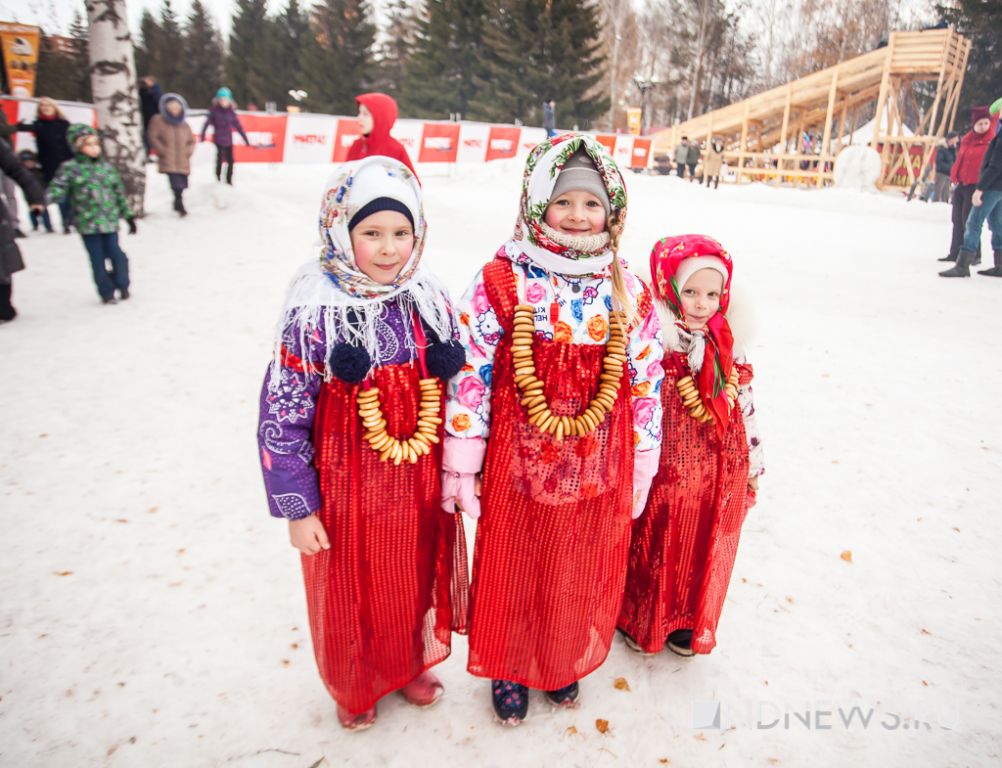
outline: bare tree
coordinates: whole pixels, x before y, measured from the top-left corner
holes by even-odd
[[[121,175],[132,208],[137,216],[142,216],[145,187],[145,154],[141,137],[141,126],[132,42],[128,25],[125,0],[86,0],[90,37],[89,51],[92,90],[101,132],[104,153]]]
[[[603,43],[608,64],[607,88],[610,98],[610,108],[608,118],[609,130],[615,130],[617,112],[622,108],[622,101],[629,88],[632,77],[636,74],[639,59],[637,43],[638,33],[637,15],[632,0],[600,0],[599,7],[602,18],[602,29]]]

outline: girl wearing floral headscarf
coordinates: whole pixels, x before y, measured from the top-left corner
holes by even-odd
[[[404,164],[386,157],[375,156],[341,166],[324,191],[320,216],[321,254],[302,268],[292,282],[276,334],[273,359],[261,393],[258,441],[271,515],[289,520],[291,542],[301,553],[315,655],[322,680],[337,703],[338,720],[347,729],[363,729],[375,722],[377,699],[394,690],[416,706],[431,706],[442,696],[442,684],[428,669],[450,655],[451,631],[465,631],[466,554],[461,517],[440,514],[440,470],[444,383],[465,363],[447,293],[420,264],[426,232],[419,185]]]
[[[460,335],[468,362],[449,384],[443,490],[445,510],[461,509],[478,520],[472,580],[468,670],[474,675],[492,678],[492,701],[499,722],[517,726],[527,715],[528,688],[542,689],[557,706],[575,706],[579,680],[603,663],[611,644],[626,572],[630,516],[641,511],[656,466],[661,437],[660,396],[662,350],[658,320],[645,287],[628,272],[616,253],[626,211],[626,193],[618,167],[600,144],[588,136],[566,134],[541,143],[528,157],[515,233],[479,272],[460,303]]]
[[[682,656],[711,652],[716,643],[715,634],[735,557],[742,521],[754,501],[762,466],[761,446],[755,423],[751,388],[752,368],[736,349],[728,318],[732,270],[732,258],[715,240],[698,234],[659,240],[651,255],[651,274],[657,307],[671,313],[663,325],[667,352],[664,359],[665,381],[662,391],[665,442],[644,515],[633,522],[629,571],[619,624],[631,649],[652,655],[665,647]]]

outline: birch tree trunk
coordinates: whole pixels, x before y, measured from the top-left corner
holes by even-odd
[[[105,156],[121,175],[132,209],[136,216],[142,216],[146,174],[146,155],[142,141],[142,127],[138,96],[133,50],[128,24],[125,0],[86,0],[90,39],[89,50],[91,83],[103,148]]]

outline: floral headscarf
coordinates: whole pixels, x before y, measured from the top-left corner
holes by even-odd
[[[363,347],[373,361],[380,358],[382,317],[391,299],[405,318],[417,314],[438,339],[452,339],[454,328],[452,309],[445,288],[420,265],[427,230],[421,199],[421,189],[411,171],[397,160],[382,156],[370,157],[342,165],[327,184],[323,194],[319,219],[321,254],[300,268],[289,288],[276,330],[270,386],[279,385],[283,345],[307,349],[321,327],[326,331],[323,375],[326,380],[333,375],[328,361],[335,345],[344,342]],[[356,265],[348,224],[362,207],[378,197],[391,197],[407,206],[413,217],[415,241],[411,256],[391,285],[380,285],[364,274]]]
[[[587,153],[594,164],[605,186],[610,201],[610,220],[615,219],[621,227],[624,222],[626,211],[626,192],[623,178],[617,165],[601,143],[592,137],[582,134],[566,133],[541,142],[529,155],[524,172],[519,214],[513,236],[503,249],[507,257],[519,264],[533,263],[551,272],[568,275],[598,274],[612,263],[613,254],[607,238],[603,238],[603,244],[593,250],[578,250],[556,242],[544,232],[544,216],[560,171],[570,158],[580,149]]]
[[[726,267],[727,275],[721,294],[719,310],[709,319],[702,333],[705,339],[702,359],[690,364],[704,405],[714,418],[718,434],[723,436],[729,420],[730,410],[724,389],[733,368],[734,343],[733,335],[725,315],[729,305],[733,263],[731,257],[717,241],[702,235],[685,235],[664,238],[655,244],[649,257],[654,295],[669,306],[676,319],[676,324],[688,331],[680,297],[683,286],[679,285],[676,277],[683,262],[689,259],[708,256],[716,258]]]
[[[426,226],[421,198],[421,189],[413,173],[401,162],[385,156],[371,156],[361,160],[344,163],[328,182],[323,195],[319,220],[320,236],[323,247],[320,259],[322,269],[337,288],[353,298],[363,300],[381,300],[401,292],[417,271],[425,242]],[[354,215],[365,205],[376,197],[392,197],[407,205],[413,216],[415,241],[411,257],[391,284],[383,285],[374,281],[363,273],[356,264],[351,242],[349,223]]]

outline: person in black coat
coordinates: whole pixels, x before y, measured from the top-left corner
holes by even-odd
[[[69,123],[54,100],[44,97],[38,101],[38,112],[36,120],[31,123],[18,123],[17,130],[33,133],[36,141],[38,158],[46,188],[54,177],[60,165],[74,156],[67,139]],[[69,234],[72,222],[69,205],[62,202],[59,206],[63,224],[64,233]]]
[[[139,89],[140,106],[143,126],[142,138],[148,158],[150,153],[150,147],[148,139],[148,129],[150,121],[159,111],[159,105],[162,94],[161,89],[153,75],[147,75],[141,79]]]
[[[13,320],[17,314],[11,302],[13,273],[24,269],[24,263],[15,239],[15,231],[4,211],[0,211],[0,322],[7,322]],[[0,171],[18,184],[22,189],[32,209],[36,211],[43,209],[44,191],[32,173],[22,166],[12,150],[6,142],[0,140]]]

